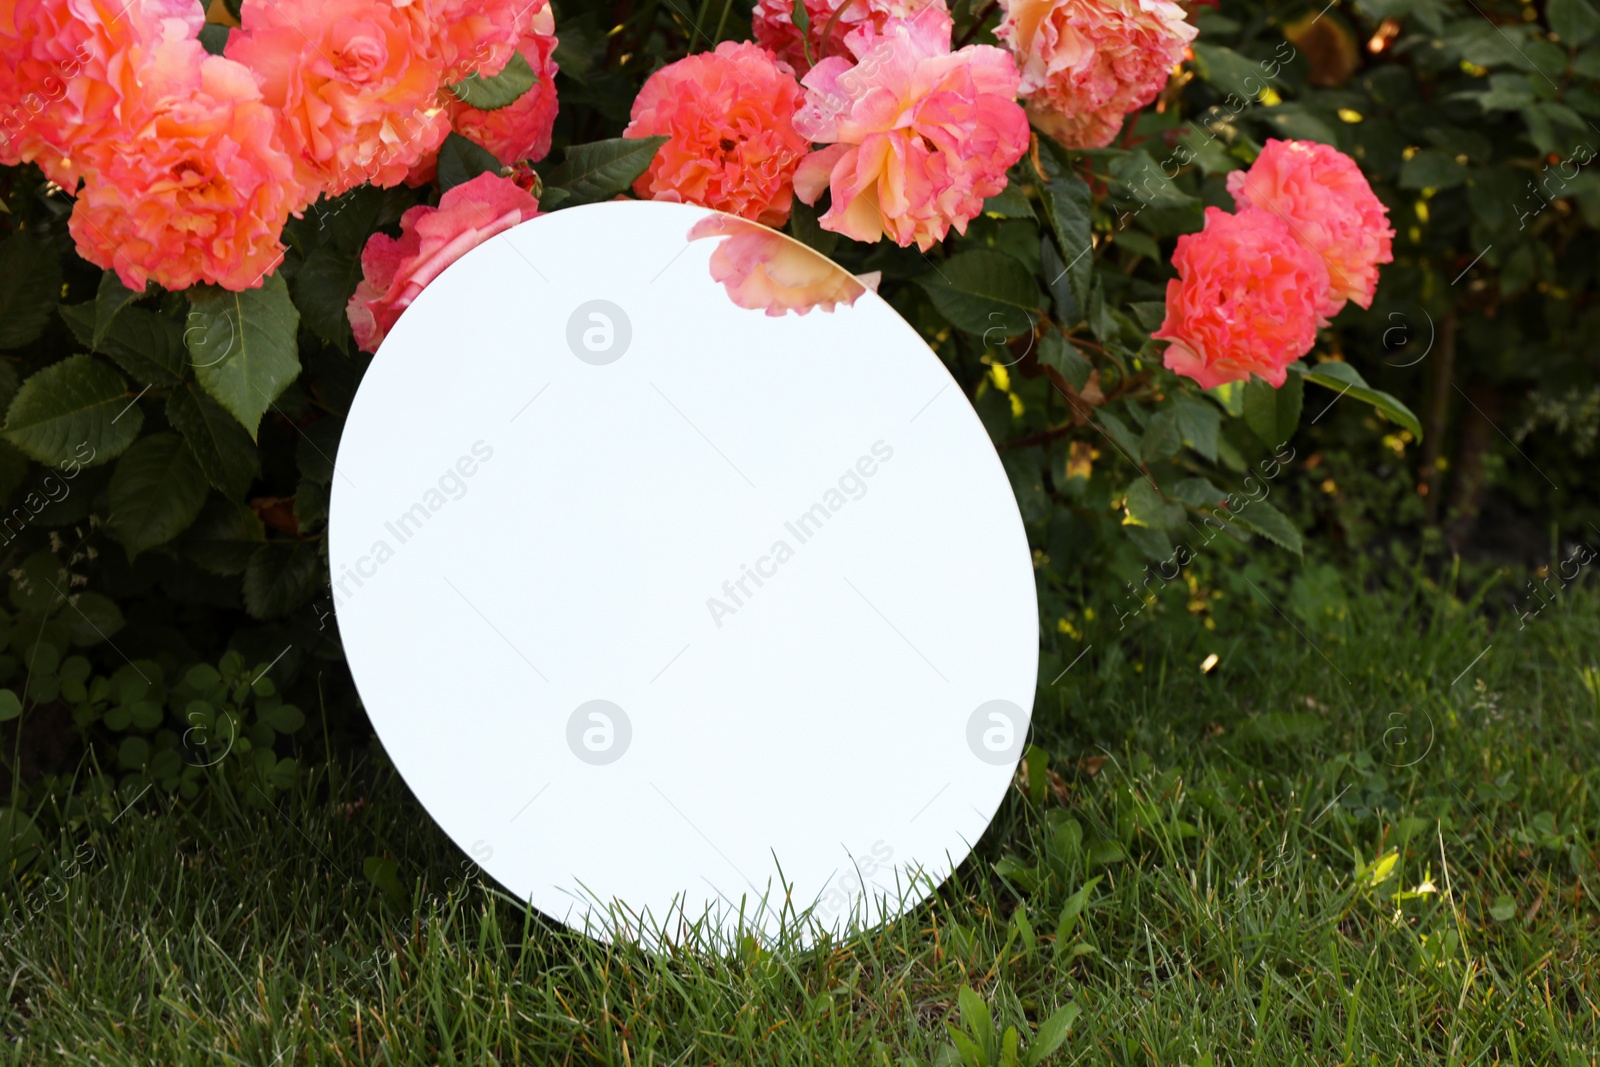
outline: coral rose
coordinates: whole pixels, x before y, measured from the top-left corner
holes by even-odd
[[[194,38],[203,22],[202,8],[188,0],[42,0],[6,0],[0,8],[0,163],[37,162],[49,178],[69,189],[75,188],[80,174],[74,157],[77,146],[115,136],[122,126],[126,101],[141,98],[151,54],[165,41]]]
[[[1044,131],[1070,149],[1107,146],[1121,128],[1125,115],[1150,103],[1167,83],[1171,68],[1182,59],[1185,49],[1198,33],[1185,19],[1184,9],[1169,0],[1000,0],[1005,13],[995,35],[1010,45],[1021,71],[1021,90],[1031,119]]]
[[[1256,375],[1280,388],[1286,380],[1286,367],[1309,351],[1321,322],[1318,312],[1329,274],[1320,257],[1295,238],[1281,218],[1260,208],[1248,208],[1234,215],[1209,206],[1203,231],[1179,237],[1172,261],[1179,278],[1168,282],[1165,322],[1152,337],[1169,341],[1164,361],[1167,368],[1193,379],[1205,389]]]
[[[369,181],[385,187],[401,183],[410,167],[437,148],[449,131],[448,117],[439,98],[442,72],[438,58],[430,58],[423,26],[384,0],[276,0],[245,5],[242,30],[231,33],[225,54],[251,68],[261,82],[265,100],[279,115],[284,143],[296,161],[301,184],[336,195]]]
[[[403,312],[435,277],[471,249],[519,223],[539,214],[537,199],[510,180],[486,172],[443,193],[438,208],[420,205],[408,209],[401,217],[401,237],[394,238],[380,232],[370,237],[362,253],[363,277],[346,309],[357,343],[362,349],[373,353]]]
[[[770,225],[782,225],[792,206],[794,172],[810,146],[791,121],[802,95],[791,69],[762,48],[747,42],[722,42],[713,52],[690,55],[651,74],[634,102],[625,136],[637,138],[661,135],[669,137],[633,187],[641,198],[697,204]]]
[[[537,83],[509,106],[489,111],[478,110],[458,101],[450,109],[451,124],[455,130],[486,149],[504,164],[510,164],[524,160],[539,161],[548,153],[558,105],[554,80],[559,68],[552,57],[558,41],[554,33],[554,18],[546,0],[537,0],[528,30],[516,45],[537,76]]]
[[[803,0],[810,28],[804,35],[793,22],[793,0],[758,0],[752,13],[752,25],[756,42],[767,48],[801,74],[807,72],[813,63],[829,56],[848,55],[844,38],[861,24],[868,24],[880,32],[890,18],[906,18],[930,7],[946,10],[944,0]]]
[[[877,271],[856,277],[805,245],[771,229],[730,216],[720,215],[706,218],[690,229],[689,240],[712,236],[724,238],[711,254],[710,271],[714,280],[723,284],[734,303],[741,308],[764,311],[768,316],[780,317],[792,311],[802,316],[816,307],[831,313],[838,304],[851,305],[867,290],[876,291],[881,276]]]
[[[1226,186],[1238,205],[1263,208],[1283,217],[1293,234],[1323,257],[1331,282],[1323,306],[1323,316],[1330,317],[1351,300],[1363,308],[1370,307],[1378,279],[1378,264],[1391,262],[1393,230],[1388,226],[1387,208],[1380,202],[1353,160],[1333,147],[1314,142],[1269,140],[1250,170],[1229,173]]]
[[[444,83],[452,83],[476,74],[489,77],[500,73],[518,47],[519,40],[528,29],[530,18],[543,3],[531,3],[526,0],[396,0],[392,6],[404,9],[416,20],[429,58],[441,70]]]
[[[916,243],[923,251],[944,238],[951,224],[960,232],[981,212],[983,201],[1005,189],[1006,171],[1028,149],[1028,124],[1022,108],[1014,102],[1019,76],[1009,56],[997,47],[976,45],[950,52],[951,17],[942,10],[929,9],[910,20],[890,20],[881,34],[868,25],[853,31],[846,42],[857,62],[838,57],[821,60],[803,80],[808,96],[794,123],[803,135],[829,146],[808,156],[795,175],[795,190],[806,203],[815,203],[825,188],[832,188],[832,205],[820,221],[823,227],[870,244],[886,233],[900,246]]]
[[[207,56],[197,40],[168,41],[150,57],[142,99],[124,102],[125,133],[81,146],[73,159],[86,178],[68,225],[82,257],[115,271],[128,288],[141,292],[150,278],[173,290],[208,281],[236,291],[255,286],[284,256],[279,236],[289,215],[302,209],[307,199],[294,177],[294,164],[278,140],[276,122],[248,68],[220,56]]]

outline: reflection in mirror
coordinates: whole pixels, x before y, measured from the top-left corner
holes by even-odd
[[[731,215],[713,215],[698,222],[689,232],[690,241],[713,236],[721,240],[710,259],[711,276],[725,287],[735,305],[777,317],[793,312],[802,316],[815,308],[831,313],[839,303],[849,307],[866,290],[876,291],[880,277],[879,271],[856,277],[798,241],[769,228]]]

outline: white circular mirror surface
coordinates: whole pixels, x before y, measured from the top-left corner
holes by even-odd
[[[426,288],[382,344],[354,399],[337,455],[330,520],[332,591],[340,634],[365,707],[394,765],[444,831],[513,896],[580,931],[655,945],[701,935],[723,944],[797,927],[800,942],[889,920],[919,902],[966,857],[1000,804],[1025,741],[1037,670],[1037,610],[1030,553],[1008,478],[978,417],[939,359],[887,303],[801,245],[691,206],[631,201],[576,207],[531,219],[467,253]],[[802,315],[738,306],[774,279],[836,297]],[[743,288],[713,279],[714,251],[748,231],[757,253],[738,262]]]

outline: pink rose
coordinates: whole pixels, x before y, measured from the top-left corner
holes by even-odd
[[[124,120],[125,102],[143,96],[142,84],[151,55],[164,41],[194,39],[203,21],[202,9],[190,0],[10,0],[0,5],[0,163],[37,162],[49,178],[71,191],[78,183],[76,147],[115,135]]]
[[[554,18],[546,0],[535,0],[535,9],[528,30],[516,45],[537,76],[538,82],[511,105],[491,111],[478,110],[458,101],[450,106],[451,123],[455,130],[486,149],[504,164],[525,160],[539,161],[548,153],[558,105],[554,80],[559,69],[552,57],[558,42],[554,32]]]
[[[510,59],[536,10],[544,6],[547,0],[395,0],[392,6],[404,9],[416,21],[430,61],[440,69],[444,83],[454,83],[475,74],[491,77],[501,72]],[[282,0],[265,0],[276,4]]]
[[[362,253],[363,276],[346,308],[357,344],[365,351],[376,352],[385,335],[422,290],[446,268],[467,252],[498,234],[539,214],[537,199],[511,181],[486,172],[443,193],[438,208],[420,205],[408,209],[401,217],[401,237],[394,238],[380,232],[371,236]]]
[[[915,242],[923,251],[944,238],[951,225],[964,234],[967,222],[981,213],[983,201],[1005,189],[1006,171],[1028,149],[1028,124],[1022,108],[1014,102],[1019,76],[1009,56],[997,47],[976,45],[950,52],[951,17],[943,11],[931,8],[908,20],[890,20],[881,34],[864,24],[846,40],[856,63],[837,56],[820,61],[802,81],[809,92],[794,125],[806,137],[829,146],[807,156],[795,176],[795,190],[806,203],[815,203],[831,187],[831,207],[820,219],[822,227],[871,244],[887,233],[901,247]]]
[[[844,38],[859,26],[866,23],[881,32],[889,18],[905,18],[931,7],[947,11],[944,0],[804,0],[810,29],[803,36],[793,20],[793,0],[758,0],[752,13],[752,24],[756,42],[769,50],[799,73],[805,74],[813,63],[829,56],[848,55]],[[810,63],[805,54],[809,43]]]
[[[1369,308],[1378,282],[1378,264],[1391,262],[1393,230],[1388,226],[1387,210],[1375,195],[1354,161],[1336,149],[1318,142],[1269,140],[1250,170],[1229,173],[1226,186],[1239,206],[1264,208],[1282,217],[1295,237],[1317,252],[1325,262],[1331,280],[1321,312],[1327,318],[1338,312],[1348,300]]]
[[[1198,32],[1186,22],[1183,8],[1169,0],[1000,0],[1005,15],[995,34],[1010,45],[1021,70],[1021,91],[1034,124],[1069,148],[1093,148],[1108,145],[1121,128],[1125,115],[1150,103],[1167,83],[1169,74]]]
[[[1179,278],[1168,282],[1165,321],[1153,337],[1169,341],[1164,366],[1208,388],[1257,375],[1278,388],[1285,382],[1287,366],[1311,350],[1320,320],[1319,311],[1329,271],[1314,252],[1296,239],[1281,218],[1260,208],[1247,208],[1235,215],[1208,206],[1203,231],[1179,237],[1172,261]]]
[[[294,178],[294,165],[278,138],[276,121],[248,68],[220,56],[207,56],[197,40],[169,41],[150,55],[140,97],[123,101],[124,131],[78,146],[73,163],[86,176],[68,225],[82,257],[116,272],[126,286],[139,292],[150,278],[169,289],[182,289],[199,282],[211,282],[235,291],[253,287],[283,259],[279,236],[289,215],[305,206],[308,196]]]
[[[440,97],[442,71],[438,58],[430,58],[423,26],[384,0],[273,0],[245,5],[242,29],[231,33],[225,54],[251,68],[261,82],[265,101],[278,113],[284,142],[296,162],[301,184],[335,195],[369,181],[385,187],[401,183],[411,166],[436,149],[450,129]]]
[[[766,227],[730,216],[720,215],[706,218],[690,229],[689,240],[712,236],[723,237],[709,259],[712,279],[724,285],[732,301],[741,308],[764,311],[769,316],[780,317],[791,311],[802,316],[816,307],[831,313],[838,304],[851,305],[867,290],[876,291],[880,278],[879,271],[855,277],[800,242]]]
[[[690,55],[651,74],[634,102],[631,121],[623,135],[638,138],[664,134],[669,137],[633,188],[641,198],[697,204],[771,225],[782,225],[792,206],[794,171],[811,145],[796,129],[792,118],[802,96],[791,69],[762,48],[747,42],[721,42],[713,52]]]

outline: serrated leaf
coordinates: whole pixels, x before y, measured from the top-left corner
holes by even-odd
[[[568,149],[564,160],[551,177],[550,184],[565,189],[569,195],[566,203],[573,206],[608,200],[628,190],[634,182],[649,166],[661,146],[669,139],[665,135],[645,138],[617,138],[573,146]]]
[[[137,442],[117,463],[109,486],[110,525],[124,545],[131,560],[145,550],[167,543],[187,528],[199,514],[207,494],[207,481],[186,444],[177,433],[156,433]]]
[[[920,276],[916,280],[936,307],[952,325],[967,332],[983,336],[988,344],[1031,331],[1038,320],[1042,299],[1031,274],[1021,262],[1005,254],[985,249],[975,249],[958,253],[937,264],[934,272]]]
[[[58,613],[57,622],[62,626],[71,642],[75,645],[87,647],[109,639],[124,627],[125,619],[118,605],[108,597],[91,591],[72,594],[68,606]]]
[[[118,275],[113,271],[107,270],[102,273],[94,302],[95,318],[93,345],[98,349],[121,311],[131,303],[141,298],[145,293],[131,290],[122,283]]]
[[[141,308],[125,308],[117,314],[95,347],[113,360],[125,371],[143,384],[156,387],[173,387],[184,381],[187,361],[182,329],[173,319]]]
[[[1169,409],[1158,412],[1150,418],[1141,441],[1141,455],[1147,463],[1167,458],[1177,453],[1183,445],[1183,434],[1175,411]]]
[[[1587,0],[1550,0],[1547,13],[1551,28],[1568,46],[1581,47],[1600,30],[1600,15]]]
[[[187,557],[206,570],[219,575],[230,576],[242,573],[257,550],[264,544],[265,536],[264,526],[253,510],[244,504],[211,496],[200,515],[184,534],[179,548]]]
[[[1196,71],[1201,78],[1225,94],[1231,94],[1245,100],[1254,99],[1277,80],[1268,76],[1263,64],[1250,59],[1228,48],[1219,45],[1196,42],[1191,45]]]
[[[1230,518],[1240,526],[1265,537],[1299,556],[1303,554],[1303,541],[1301,535],[1288,518],[1274,507],[1264,501],[1246,501],[1239,511],[1230,514]]]
[[[246,609],[253,618],[262,619],[281,617],[307,602],[316,590],[321,563],[315,547],[307,543],[300,542],[291,544],[269,543],[263,545],[251,556],[244,573],[243,592]]]
[[[502,166],[499,160],[485,149],[459,134],[453,132],[448,134],[439,151],[437,158],[437,176],[442,192],[469,181],[483,173],[499,174]]]
[[[1053,141],[1041,137],[1038,158],[1044,181],[1042,190],[1050,225],[1059,246],[1063,269],[1077,308],[1081,311],[1088,306],[1093,263],[1091,231],[1093,198],[1091,189],[1071,168]]]
[[[1039,362],[1058,370],[1074,390],[1081,392],[1086,385],[1093,371],[1091,363],[1066,336],[1054,329],[1047,329],[1041,336],[1038,353]]]
[[[1371,388],[1357,370],[1347,363],[1332,360],[1301,368],[1306,380],[1373,406],[1394,422],[1410,430],[1419,441],[1423,435],[1422,428],[1415,414],[1401,401],[1389,393]]]
[[[1207,478],[1196,476],[1183,479],[1172,485],[1168,491],[1173,499],[1197,508],[1208,509],[1217,507],[1229,495],[1219,489]]]
[[[514,51],[509,61],[499,73],[490,77],[475,74],[448,87],[454,95],[469,106],[481,111],[493,111],[509,106],[531,89],[538,82],[538,76],[520,51]]]
[[[236,418],[254,440],[262,414],[300,372],[296,334],[300,316],[290,299],[287,286],[280,275],[273,274],[258,288],[236,293],[209,285],[190,290],[191,314],[184,338],[198,379],[205,390]]]
[[[1166,501],[1146,478],[1135,478],[1130,484],[1126,496],[1127,522],[1161,531],[1173,529],[1183,522],[1185,514],[1181,505]]]
[[[31,343],[43,333],[59,301],[62,276],[60,262],[51,245],[38,239],[33,233],[22,229],[0,243],[0,349],[13,349]]]
[[[230,498],[241,498],[261,471],[259,456],[255,444],[235,419],[191,382],[169,394],[166,411],[168,422],[180,432],[209,483]]]
[[[1133,433],[1120,417],[1109,411],[1102,409],[1095,414],[1094,419],[1106,432],[1110,439],[1135,466],[1139,465],[1141,457],[1139,436]]]
[[[59,467],[71,462],[91,466],[109,461],[127,449],[139,432],[143,419],[123,376],[108,364],[81,353],[44,368],[25,380],[7,412],[4,436],[23,453],[39,462]]]
[[[1222,415],[1215,406],[1187,396],[1180,395],[1174,399],[1173,408],[1184,444],[1213,463],[1217,460],[1217,445]]]
[[[1263,380],[1253,377],[1244,385],[1243,396],[1244,419],[1252,430],[1269,447],[1276,448],[1288,441],[1298,427],[1303,403],[1303,385],[1300,374],[1289,373],[1282,387],[1275,388]]]
[[[311,331],[348,353],[353,339],[347,312],[349,302],[362,278],[362,270],[358,256],[329,245],[315,249],[301,265],[294,278],[293,299],[302,321]]]

